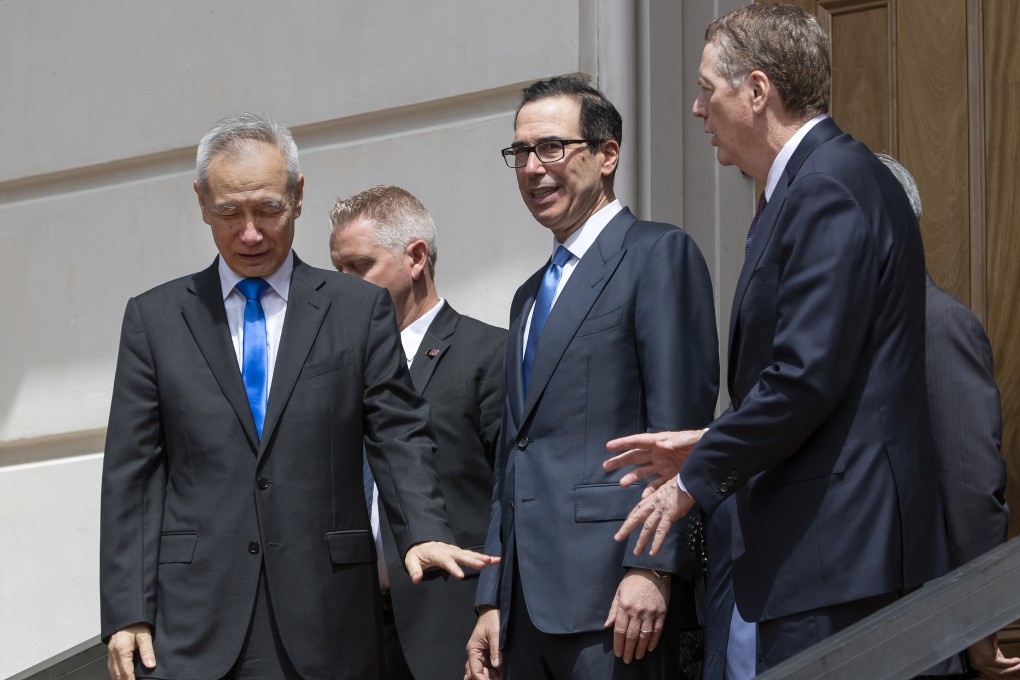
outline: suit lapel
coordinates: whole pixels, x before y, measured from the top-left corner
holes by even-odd
[[[412,382],[417,392],[423,394],[437,366],[451,345],[447,339],[453,335],[460,315],[453,310],[449,303],[444,303],[424,335],[415,356],[412,361],[410,371]]]
[[[274,375],[268,401],[259,456],[264,452],[266,443],[271,440],[274,430],[291,395],[307,356],[330,306],[330,299],[317,291],[326,283],[321,273],[303,263],[295,254],[293,271],[286,315],[274,371]]]
[[[231,342],[220,283],[217,258],[212,266],[195,275],[187,288],[195,297],[182,306],[182,314],[197,344],[226,399],[236,414],[254,450],[258,448],[259,440],[245,390],[236,352]]]
[[[728,348],[728,381],[731,393],[733,390],[736,339],[739,313],[744,296],[753,274],[773,234],[787,194],[788,189],[804,162],[819,145],[843,133],[830,118],[826,118],[813,127],[801,141],[789,160],[760,220],[750,249],[747,254],[737,282],[729,325]]]
[[[524,395],[522,369],[524,346],[523,336],[528,314],[535,302],[545,270],[548,266],[548,260],[545,265],[529,278],[520,288],[512,305],[505,358],[504,381],[515,426],[522,422],[524,403]]]
[[[531,372],[528,392],[524,400],[523,417],[527,418],[547,384],[570,342],[622,259],[626,251],[622,244],[627,232],[636,219],[625,207],[608,224],[577,265],[557,299],[539,339]]]

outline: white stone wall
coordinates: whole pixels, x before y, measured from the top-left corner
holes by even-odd
[[[291,125],[298,143],[307,190],[294,248],[309,263],[328,267],[328,211],[334,199],[382,182],[402,185],[426,203],[440,228],[438,279],[441,294],[461,311],[504,327],[513,290],[549,256],[549,235],[530,218],[497,151],[512,140],[512,116],[522,87],[539,78],[578,72],[595,79],[625,115],[625,142],[616,193],[641,216],[687,225],[715,271],[733,269],[727,236],[720,236],[718,186],[728,184],[750,197],[747,181],[717,171],[698,123],[689,117],[704,22],[738,1],[610,0],[371,0],[187,0],[0,0],[0,343],[0,678],[16,673],[98,633],[98,516],[101,457],[121,319],[127,298],[168,279],[194,272],[210,263],[216,253],[192,190],[194,146],[211,122],[245,109],[268,113]],[[697,202],[683,200],[695,185]]]

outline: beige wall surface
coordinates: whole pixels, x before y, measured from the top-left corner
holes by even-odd
[[[604,90],[625,116],[625,138],[616,194],[639,215],[688,227],[716,275],[734,279],[731,236],[719,225],[735,214],[742,230],[750,213],[750,183],[727,169],[719,173],[699,124],[689,116],[704,23],[740,1],[676,3],[659,0],[516,0],[506,3],[471,0],[297,0],[287,3],[252,0],[165,2],[125,0],[0,0],[0,237],[0,312],[4,320],[0,374],[0,650],[0,677],[8,677],[98,633],[98,504],[103,442],[122,313],[129,296],[209,265],[216,253],[192,189],[195,144],[214,120],[246,109],[270,114],[292,126],[307,186],[294,249],[309,263],[328,267],[328,211],[334,199],[378,183],[397,183],[421,198],[439,225],[439,291],[460,311],[504,327],[513,290],[547,259],[552,241],[522,205],[514,178],[497,153],[512,140],[513,114],[522,86],[551,75],[582,73]],[[722,295],[720,322],[724,334],[729,295]],[[720,187],[735,193],[739,200],[719,201]]]

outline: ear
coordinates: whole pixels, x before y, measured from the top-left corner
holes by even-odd
[[[757,114],[763,113],[768,102],[775,96],[775,92],[772,82],[765,73],[759,70],[756,70],[751,72],[747,78],[747,84],[750,91],[752,111]]]
[[[294,217],[295,219],[301,215],[301,212],[303,200],[303,189],[304,179],[303,174],[299,174],[295,188],[294,195]]]
[[[412,280],[416,281],[422,278],[428,270],[428,263],[429,249],[427,243],[423,240],[416,240],[407,246],[405,250],[405,257],[410,258],[410,271]]]
[[[604,154],[601,169],[601,174],[605,177],[611,176],[615,170],[619,161],[620,147],[619,142],[615,140],[607,140],[601,144],[600,153]]]
[[[203,191],[199,187],[196,180],[193,184],[194,190],[197,196],[203,220],[208,225],[212,226],[210,220],[206,202],[206,198]]]

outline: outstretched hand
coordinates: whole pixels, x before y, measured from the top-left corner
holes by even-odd
[[[673,523],[686,515],[695,504],[694,499],[679,487],[675,477],[669,478],[671,483],[660,485],[653,493],[646,493],[630,513],[614,537],[617,541],[623,541],[641,525],[641,531],[634,549],[634,555],[640,555],[651,539],[650,555],[657,555]]]
[[[685,430],[685,431],[636,434],[607,442],[607,450],[612,453],[623,452],[616,456],[607,460],[603,464],[604,471],[609,472],[631,465],[637,466],[621,478],[620,485],[626,487],[645,479],[649,479],[648,486],[654,489],[676,476],[693,448],[704,434],[704,430]]]
[[[430,541],[417,544],[411,547],[406,554],[404,561],[405,568],[413,584],[419,584],[423,580],[425,570],[435,568],[442,569],[458,579],[464,579],[464,573],[461,567],[469,567],[475,569],[480,569],[486,566],[499,564],[500,558],[464,549],[454,545],[436,541]]]

